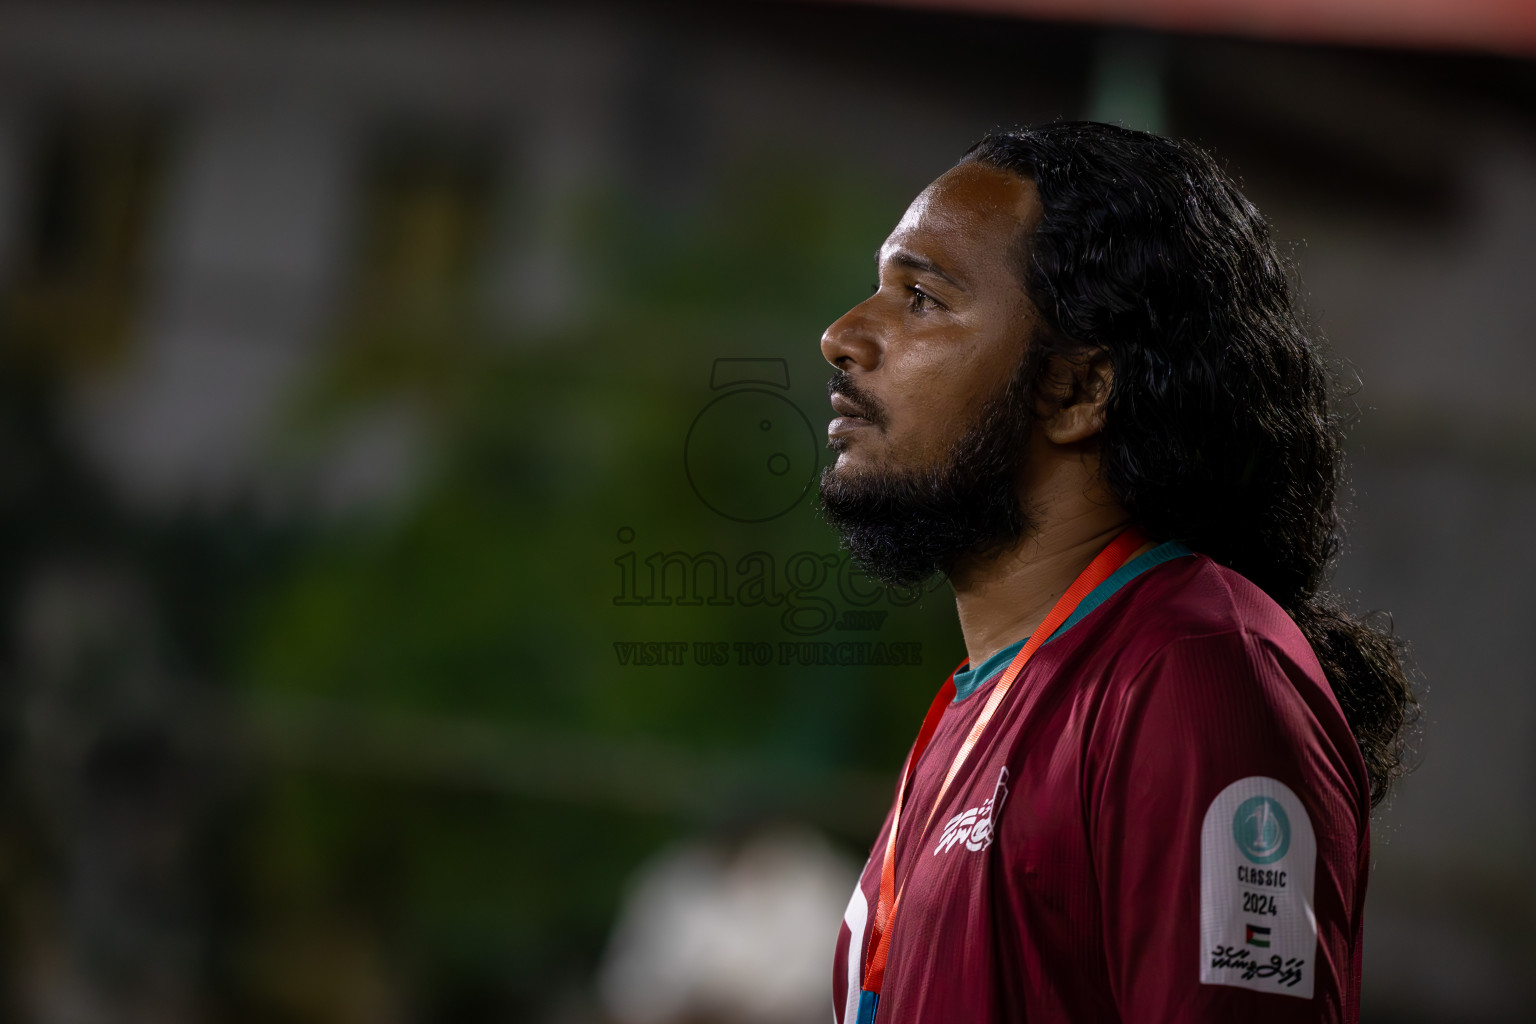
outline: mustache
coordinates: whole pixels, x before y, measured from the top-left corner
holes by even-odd
[[[863,389],[850,373],[842,370],[836,370],[828,381],[827,390],[829,401],[833,395],[840,395],[857,407],[859,415],[868,420],[877,427],[886,427],[888,418],[886,410],[880,401]]]

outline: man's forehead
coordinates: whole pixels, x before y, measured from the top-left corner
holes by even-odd
[[[1021,231],[1031,228],[1041,212],[1033,181],[981,164],[969,163],[955,167],[929,185],[911,204],[881,249],[881,258],[924,241],[962,245],[965,249],[1010,247]]]

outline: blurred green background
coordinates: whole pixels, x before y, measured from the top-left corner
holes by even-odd
[[[889,593],[854,574],[812,506],[826,410],[820,331],[870,287],[874,250],[916,192],[991,126],[1090,114],[1201,140],[1237,173],[1298,259],[1309,304],[1358,389],[1351,542],[1339,579],[1357,605],[1394,611],[1427,684],[1423,766],[1379,818],[1366,950],[1367,1020],[1525,1020],[1536,1005],[1530,844],[1536,840],[1536,663],[1529,650],[1536,429],[1529,398],[1536,222],[1536,69],[1521,57],[1263,41],[858,5],[100,5],[71,2],[0,8],[0,590],[5,602],[0,790],[1,1018],[31,1021],[752,1021],[824,1019],[821,975],[766,1009],[729,993],[623,1007],[624,910],[694,856],[738,882],[752,864],[783,864],[784,902],[853,882],[927,699],[962,652],[947,589]],[[819,918],[752,956],[829,958],[842,895]]]

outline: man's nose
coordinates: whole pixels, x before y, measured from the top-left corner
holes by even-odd
[[[868,371],[879,367],[882,350],[875,324],[867,312],[867,302],[855,306],[827,328],[822,335],[820,346],[824,358],[836,368],[847,371],[857,368]]]

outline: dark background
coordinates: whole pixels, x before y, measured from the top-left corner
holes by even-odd
[[[884,594],[846,571],[806,492],[827,413],[818,335],[870,286],[874,250],[915,193],[991,126],[1094,115],[1210,146],[1275,224],[1353,395],[1351,533],[1337,582],[1359,610],[1386,610],[1411,644],[1425,706],[1418,770],[1376,818],[1365,949],[1364,1016],[1371,1021],[1518,1021],[1536,1014],[1536,661],[1531,651],[1536,594],[1536,343],[1536,67],[1516,57],[1193,35],[858,5],[65,3],[0,5],[0,950],[0,1019],[43,1022],[788,1021],[825,1019],[831,940],[926,700],[962,652],[947,591]],[[922,664],[848,667],[797,664],[825,641],[920,653]]]

